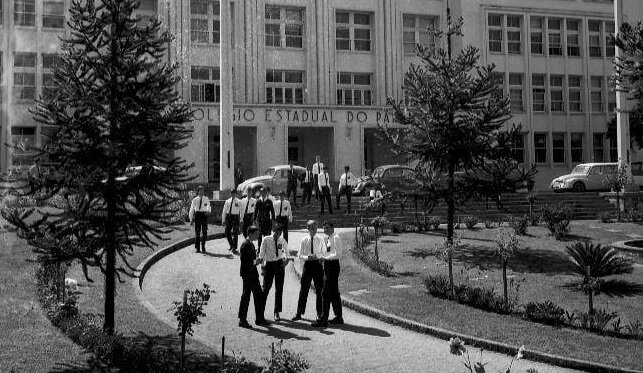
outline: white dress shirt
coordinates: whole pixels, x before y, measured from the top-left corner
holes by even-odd
[[[273,208],[275,213],[275,217],[279,217],[281,216],[288,217],[288,222],[292,222],[293,217],[292,216],[292,211],[291,206],[289,201],[284,199],[283,201],[279,199],[277,199],[273,201]]]
[[[339,187],[338,185],[338,190],[340,190],[344,187],[349,187],[353,188],[355,184],[356,180],[355,176],[349,171],[348,173],[344,173],[340,178]]]
[[[306,261],[310,255],[311,257],[311,238],[309,233],[302,239],[298,253],[298,257]],[[324,238],[316,234],[313,238],[313,243],[312,254],[316,254],[318,257],[322,255],[325,250],[325,242]]]
[[[318,188],[321,189],[325,186],[330,188],[330,180],[329,176],[327,172],[323,172],[323,173],[319,175],[318,180]]]
[[[312,167],[312,173],[315,175],[319,175],[324,167],[324,164],[321,162],[316,162]]]
[[[249,197],[247,196],[241,200],[240,205],[241,216],[243,216],[246,214],[254,214],[255,209],[257,200],[255,198]]]
[[[342,255],[343,255],[344,247],[342,239],[337,233],[334,233],[330,236],[325,236],[326,245],[325,247],[325,251],[323,255],[326,260],[337,260],[341,259]]]
[[[193,198],[189,212],[189,219],[191,222],[193,221],[195,212],[199,212],[210,213],[211,209],[209,198],[205,196],[198,196]]]
[[[287,252],[288,248],[288,244],[282,236],[279,237],[276,245],[274,238],[272,234],[263,237],[260,249],[259,258],[263,259],[267,262],[271,262],[284,259],[287,259],[288,254]]]
[[[379,190],[370,190],[369,195],[370,199],[372,200],[377,198],[378,199],[383,197],[382,194],[383,193]]]
[[[240,200],[235,197],[233,198],[231,197],[225,201],[224,207],[222,211],[222,221],[226,222],[226,217],[229,215],[235,215],[239,216],[241,209],[240,210],[241,205]]]

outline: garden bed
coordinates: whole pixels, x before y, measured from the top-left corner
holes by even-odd
[[[380,241],[380,259],[393,264],[396,277],[390,278],[380,276],[352,260],[346,260],[340,279],[343,293],[365,289],[369,292],[354,296],[355,299],[385,311],[431,325],[515,345],[525,345],[538,351],[635,369],[643,369],[643,362],[633,351],[643,349],[643,342],[608,337],[574,329],[552,327],[523,320],[517,317],[487,312],[446,300],[435,298],[427,294],[423,282],[425,275],[448,274],[446,266],[437,256],[444,238],[444,230],[383,236]],[[509,275],[514,284],[520,283],[519,304],[550,301],[570,311],[587,311],[587,299],[585,295],[563,286],[575,278],[568,269],[564,248],[569,242],[555,241],[543,227],[529,227],[528,236],[523,237],[523,249],[508,263]],[[468,247],[455,253],[454,272],[456,283],[466,283],[472,286],[495,289],[500,295],[502,290],[501,262],[494,254],[496,237],[500,229],[479,229],[473,230],[456,230]],[[595,243],[607,244],[628,238],[627,234],[642,231],[639,224],[607,224],[592,222],[574,222],[571,227],[573,235],[566,240],[588,239]],[[643,297],[615,298],[600,295],[594,298],[595,307],[617,312],[623,325],[643,318]],[[618,278],[643,284],[643,267],[637,264],[633,273]],[[410,288],[390,288],[396,285],[410,285]]]

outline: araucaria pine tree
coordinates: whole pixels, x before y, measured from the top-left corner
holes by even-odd
[[[192,166],[174,155],[176,151],[186,146],[192,130],[187,124],[193,115],[188,103],[182,102],[175,88],[178,81],[176,66],[167,62],[167,49],[172,39],[171,35],[161,30],[161,23],[155,20],[139,25],[140,17],[132,14],[139,2],[132,0],[72,0],[67,24],[71,32],[62,39],[61,61],[53,73],[57,87],[52,94],[38,101],[32,112],[37,121],[56,129],[50,145],[40,152],[59,163],[46,187],[57,194],[58,203],[40,211],[35,223],[23,221],[19,227],[32,242],[40,235],[48,234],[58,241],[72,236],[78,250],[67,252],[64,259],[77,259],[85,266],[99,266],[105,278],[104,331],[114,333],[116,279],[134,272],[127,260],[135,249],[155,246],[154,239],[162,239],[171,229],[172,204],[176,201],[181,183],[189,181],[188,171]]]
[[[438,38],[446,37],[447,48],[434,52],[427,47],[418,44],[418,55],[421,59],[421,64],[411,66],[404,76],[405,101],[397,102],[389,99],[389,104],[394,108],[396,120],[402,128],[382,128],[398,153],[418,162],[417,171],[424,184],[426,191],[437,199],[445,201],[447,206],[447,243],[452,245],[454,234],[454,220],[456,209],[469,199],[490,193],[498,194],[513,189],[516,182],[529,181],[535,172],[534,168],[526,172],[520,170],[518,162],[512,157],[512,149],[518,138],[520,126],[505,126],[511,116],[508,98],[494,93],[497,87],[493,74],[494,66],[479,65],[479,50],[469,45],[453,56],[451,38],[461,35],[462,19],[453,22],[448,9],[446,31],[428,30]],[[452,255],[448,256],[450,284],[453,290]]]

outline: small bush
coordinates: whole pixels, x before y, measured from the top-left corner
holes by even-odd
[[[463,284],[454,287],[455,299],[451,297],[449,280],[446,276],[441,275],[437,276],[426,276],[423,281],[426,289],[429,294],[435,297],[443,299],[453,299],[459,303],[468,305],[479,309],[504,314],[511,313],[513,305],[509,305],[505,304],[504,299],[500,296],[492,289],[473,287]]]
[[[599,214],[599,219],[604,223],[612,223],[614,218],[612,214],[610,212],[604,211]]]
[[[495,228],[496,224],[495,222],[489,220],[485,220],[484,223],[485,228],[487,229],[491,229]]]
[[[479,222],[477,217],[473,216],[465,216],[464,218],[463,216],[463,221],[468,229],[473,229],[478,223]]]
[[[306,359],[301,354],[292,352],[290,350],[283,348],[283,341],[280,341],[276,347],[273,356],[266,358],[267,366],[263,372],[270,373],[298,373],[306,371],[310,367]]]
[[[518,235],[526,235],[527,233],[527,229],[529,222],[529,217],[526,215],[522,216],[512,216],[509,220],[509,224],[512,229],[513,229],[515,234]]]
[[[628,335],[635,337],[643,338],[643,323],[639,320],[634,321],[636,322],[632,322],[625,326],[624,325],[624,330],[626,331]]]
[[[548,301],[543,303],[531,302],[525,306],[524,316],[529,320],[550,325],[557,326],[565,325],[565,318],[566,314],[564,309],[550,301]]]
[[[392,223],[391,226],[391,232],[395,234],[398,234],[403,232],[402,226],[400,224],[396,223]]]
[[[442,222],[440,218],[435,216],[432,216],[427,219],[427,226],[434,230],[438,230],[440,225]]]
[[[639,222],[643,221],[643,212],[640,211],[636,209],[632,209],[625,212],[625,219],[632,222]]]
[[[579,322],[581,328],[601,332],[605,331],[610,322],[618,317],[618,314],[615,312],[608,312],[603,309],[596,309],[593,314],[582,312],[576,317]]]
[[[539,212],[532,212],[532,213],[528,215],[529,223],[530,221],[531,226],[538,226],[541,220],[541,216]]]
[[[450,284],[449,280],[446,276],[440,275],[436,276],[430,275],[432,276],[426,276],[423,280],[426,289],[429,294],[435,297],[445,299],[450,297]]]
[[[570,233],[569,225],[573,217],[573,213],[569,207],[559,203],[557,204],[543,206],[541,210],[541,216],[543,221],[550,232],[557,240],[558,240]]]
[[[367,245],[355,245],[351,251],[355,259],[362,263],[372,270],[382,275],[391,277],[393,274],[393,266],[391,263],[383,261],[378,261],[375,256],[374,252],[369,249]]]

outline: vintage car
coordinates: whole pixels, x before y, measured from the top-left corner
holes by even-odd
[[[569,191],[580,192],[602,190],[607,190],[608,188],[605,183],[608,175],[616,171],[618,167],[618,163],[588,163],[577,165],[570,173],[556,178],[551,182],[550,187],[555,192]]]
[[[263,176],[254,177],[246,180],[237,186],[237,189],[240,195],[247,195],[249,194],[255,196],[258,190],[262,187],[266,186],[270,187],[272,195],[276,195],[280,190],[286,191],[287,183],[287,173],[290,165],[278,165],[269,168],[265,171]],[[306,171],[304,167],[298,166],[294,166],[295,172],[299,180],[301,180]]]
[[[377,189],[384,190],[391,193],[404,193],[411,192],[419,188],[421,184],[415,180],[415,173],[414,169],[408,166],[400,165],[384,165],[374,169],[370,175],[360,177],[357,182],[353,190],[353,195],[368,195],[371,190]]]

